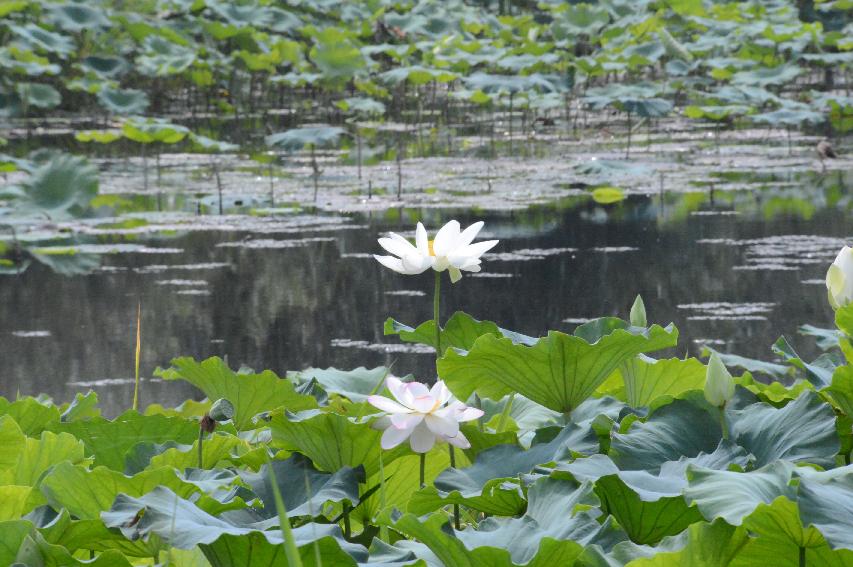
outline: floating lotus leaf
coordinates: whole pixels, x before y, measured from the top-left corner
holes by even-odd
[[[74,49],[74,43],[70,38],[61,34],[49,31],[32,24],[29,24],[21,26],[15,25],[10,25],[9,28],[16,37],[29,49],[43,52],[54,53],[64,58],[72,53]]]
[[[91,71],[102,77],[114,79],[123,75],[129,69],[129,65],[126,59],[116,56],[93,56],[84,57],[81,62],[82,67],[88,71]]]
[[[149,103],[147,95],[142,91],[134,89],[114,89],[108,86],[104,86],[98,93],[97,97],[102,106],[112,114],[121,115],[125,115],[140,114],[147,108]]]
[[[340,136],[347,132],[342,128],[330,126],[317,126],[313,127],[296,128],[283,132],[270,135],[265,138],[265,143],[269,146],[280,148],[287,151],[298,151],[308,146],[318,147],[336,144]]]
[[[49,20],[62,29],[68,31],[77,33],[87,30],[110,26],[110,21],[105,14],[104,10],[95,8],[85,4],[77,3],[67,3],[63,4],[51,4],[48,10],[48,16]]]

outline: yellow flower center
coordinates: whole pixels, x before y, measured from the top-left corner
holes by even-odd
[[[435,257],[436,255],[434,249],[434,240],[429,240],[428,243],[428,251],[430,256]]]

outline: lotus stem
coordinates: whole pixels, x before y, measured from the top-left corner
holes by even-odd
[[[438,361],[442,354],[441,346],[440,307],[441,272],[435,271],[435,278],[433,304],[433,316],[435,327],[435,340],[436,362],[436,376],[438,376]]]
[[[380,495],[380,513],[384,512],[386,505],[386,489],[382,451],[380,451],[379,455]],[[381,540],[387,543],[391,543],[390,538],[390,534],[387,526],[384,522],[380,524],[379,532]]]
[[[511,411],[514,400],[516,393],[514,392],[509,395],[509,396],[505,405],[501,413],[497,426],[496,433],[500,433],[504,431],[507,419]]]
[[[725,416],[725,406],[719,408],[719,413],[721,430],[722,434],[722,439],[727,440],[729,439],[729,432],[728,427]]]
[[[343,513],[344,531],[344,536],[346,539],[350,539],[352,534],[351,533],[350,509],[350,505],[347,503],[343,503],[343,508],[342,515]]]
[[[141,336],[141,302],[138,303],[137,318],[136,340],[135,357],[135,381],[132,408],[134,411],[138,411],[138,400],[140,377]]]
[[[460,512],[460,508],[458,504],[454,504],[453,508],[454,526],[456,530],[461,530]],[[456,468],[455,450],[453,445],[448,444],[450,463],[451,468]]]
[[[420,481],[419,487],[421,488],[425,487],[425,471],[426,453],[420,453],[420,473],[419,477]]]
[[[806,567],[807,564],[806,559],[806,548],[804,547],[799,547],[799,567]]]
[[[199,429],[198,446],[198,468],[203,470],[203,445],[204,435],[205,431],[203,426],[200,425]]]

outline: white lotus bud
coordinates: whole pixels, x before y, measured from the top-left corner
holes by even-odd
[[[637,327],[647,327],[647,318],[644,303],[640,295],[637,296],[631,308],[630,313],[630,325]]]
[[[853,248],[844,246],[838,254],[836,258],[829,268],[826,277],[826,283],[829,300],[833,308],[837,309],[853,302]]]
[[[735,389],[735,384],[731,375],[716,352],[712,353],[708,364],[704,389],[704,395],[706,400],[712,405],[718,407],[722,407],[733,397]]]

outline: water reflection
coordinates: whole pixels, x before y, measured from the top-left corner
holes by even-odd
[[[464,224],[477,219],[487,220],[483,236],[503,240],[485,261],[483,277],[465,276],[457,286],[444,286],[444,318],[457,308],[532,336],[554,329],[569,331],[589,316],[626,315],[636,293],[642,293],[651,321],[676,323],[682,334],[676,354],[698,354],[703,344],[749,356],[769,358],[769,345],[782,333],[790,337],[804,356],[816,354],[808,339],[795,336],[799,323],[831,326],[832,316],[821,283],[827,265],[850,233],[847,192],[842,182],[820,187],[802,185],[768,190],[758,199],[753,192],[644,196],[606,207],[583,198],[520,212],[478,213],[438,210],[395,210],[356,217],[350,230],[254,235],[249,232],[198,231],[175,235],[166,241],[144,236],[134,242],[151,247],[168,246],[168,254],[114,254],[101,256],[101,267],[86,275],[63,276],[37,262],[19,276],[0,278],[0,296],[5,312],[0,329],[0,395],[47,393],[63,401],[93,386],[109,414],[131,405],[136,304],[142,302],[143,372],[147,375],[176,356],[226,356],[233,367],[269,368],[279,373],[312,365],[346,368],[394,363],[395,374],[413,372],[428,379],[432,358],[412,348],[384,347],[383,322],[390,315],[412,325],[431,317],[431,276],[401,276],[384,269],[370,258],[381,231],[408,231],[419,218],[432,228],[456,217]],[[180,384],[151,381],[144,383],[142,403],[177,403],[195,392]]]

